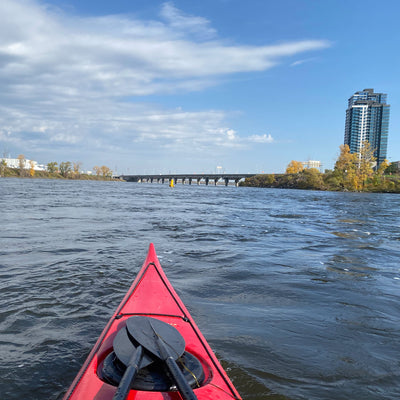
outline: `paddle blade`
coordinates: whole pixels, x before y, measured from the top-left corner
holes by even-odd
[[[126,324],[128,335],[145,349],[145,351],[158,358],[159,359],[164,359],[156,340],[155,341],[154,329],[163,341],[169,352],[174,359],[178,359],[184,352],[185,348],[185,340],[176,328],[164,322],[154,318],[139,316],[134,316],[127,320]]]
[[[131,358],[138,346],[137,342],[132,342],[129,336],[126,328],[124,327],[119,331],[114,339],[113,344],[114,351],[119,361],[120,361],[126,366],[128,366]],[[149,365],[154,361],[152,357],[145,353],[142,358],[140,362],[139,368],[143,368]]]

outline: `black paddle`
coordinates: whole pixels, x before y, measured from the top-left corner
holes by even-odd
[[[113,400],[125,400],[130,389],[132,383],[139,369],[143,354],[143,350],[142,346],[138,346],[132,354],[127,367],[123,376],[120,382],[116,392],[113,397]]]
[[[160,335],[154,328],[152,322],[149,322],[155,336],[155,338],[159,351],[161,358],[166,364],[168,369],[174,380],[180,393],[184,400],[197,400],[197,397],[194,393],[191,387],[186,380],[182,372],[179,368],[173,356],[167,346],[168,344],[164,344],[164,339]]]
[[[139,369],[143,368],[149,365],[154,361],[151,357],[144,353],[142,346],[133,343],[126,328],[124,326],[118,333],[114,339],[113,344],[114,351],[118,359],[127,367],[117,389],[117,390],[113,397],[113,400],[125,400],[133,382]]]
[[[178,331],[172,326],[159,320],[153,318],[140,316],[135,316],[128,319],[126,323],[126,328],[121,329],[116,336],[113,343],[114,351],[118,359],[127,367],[114,396],[112,400],[125,400],[131,387],[133,381],[139,369],[143,368],[154,362],[154,357],[160,360],[158,346],[154,338],[154,329],[150,322],[150,320],[167,340],[167,344],[177,359],[183,354],[185,348],[185,344],[184,340]],[[197,398],[189,398],[193,400]]]
[[[177,365],[175,360],[179,358],[183,353],[185,348],[185,343],[183,338],[177,329],[170,325],[160,320],[148,317],[133,317],[127,320],[127,331],[132,338],[148,352],[160,360],[164,361],[181,395],[184,400],[197,400],[196,396]],[[137,324],[139,318],[142,320]]]

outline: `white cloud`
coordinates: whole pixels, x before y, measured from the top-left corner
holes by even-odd
[[[226,132],[227,139],[231,141],[233,141],[237,139],[236,132],[232,129],[228,129]]]
[[[190,16],[185,14],[180,10],[175,7],[172,2],[167,2],[162,5],[161,15],[168,23],[171,27],[178,30],[178,32],[189,33],[195,34],[198,38],[206,40],[206,39],[210,39],[216,36],[216,30],[212,28],[210,23],[207,19],[200,17],[194,16]]]
[[[308,59],[303,59],[295,61],[289,65],[292,67],[304,64],[305,63],[311,62],[312,61],[316,59],[314,58],[306,58]]]
[[[265,134],[263,135],[252,135],[248,137],[248,139],[250,142],[259,143],[273,143],[274,141],[273,136],[272,138],[271,134]]]
[[[282,62],[282,58],[328,47],[329,42],[318,40],[300,41],[276,45],[256,46],[228,45],[215,38],[217,34],[207,19],[185,14],[168,1],[161,8],[161,20],[144,21],[128,16],[79,17],[67,14],[33,0],[1,0],[0,5],[0,127],[0,139],[18,144],[27,143],[34,147],[48,148],[56,143],[101,148],[106,149],[113,146],[123,149],[138,143],[151,143],[177,149],[189,148],[206,149],[212,146],[243,146],[246,142],[232,128],[226,128],[226,112],[209,110],[186,112],[182,110],[165,110],[158,106],[137,103],[141,96],[202,90],[218,83],[220,78],[230,74],[265,70]],[[247,142],[269,143],[274,139],[269,135],[248,137]],[[136,99],[136,103],[122,100],[125,98]]]

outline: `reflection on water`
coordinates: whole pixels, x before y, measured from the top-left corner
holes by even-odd
[[[145,257],[149,243],[153,241],[165,271],[228,372],[244,399],[399,399],[400,360],[399,339],[400,316],[399,217],[400,196],[381,194],[332,193],[249,188],[178,186],[172,189],[166,185],[105,182],[88,182],[0,179],[0,244],[0,387],[1,399],[60,399],[73,379],[110,316],[128,288]]]

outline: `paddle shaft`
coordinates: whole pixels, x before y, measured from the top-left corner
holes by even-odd
[[[139,369],[139,367],[143,354],[143,346],[138,346],[131,356],[129,363],[121,380],[112,400],[125,400],[129,392],[132,383]]]
[[[198,400],[192,389],[186,380],[186,379],[176,363],[175,359],[161,339],[154,330],[152,326],[154,332],[156,336],[156,341],[160,351],[163,360],[166,364],[169,371],[172,376],[181,395],[184,400]]]

